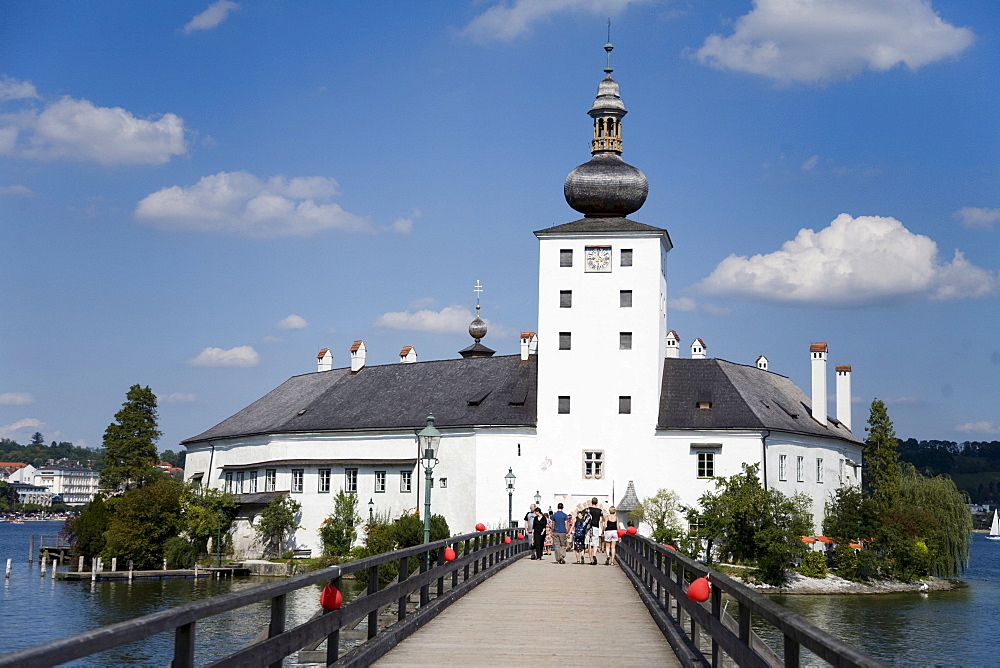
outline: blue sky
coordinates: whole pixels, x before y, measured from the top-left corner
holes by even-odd
[[[565,174],[589,158],[590,108],[604,65],[607,18],[612,17],[613,66],[627,109],[623,157],[648,175],[650,198],[633,219],[670,230],[668,323],[686,346],[700,336],[712,357],[750,364],[763,353],[774,370],[809,388],[808,344],[828,341],[831,364],[852,364],[855,432],[861,434],[871,398],[885,399],[900,437],[964,440],[1000,439],[1000,345],[996,344],[1000,217],[1000,89],[997,71],[1000,10],[983,0],[634,0],[478,0],[424,3],[177,1],[168,3],[5,3],[0,9],[0,242],[5,266],[0,279],[0,435],[27,443],[32,433],[96,447],[131,383],[149,384],[159,397],[163,450],[221,421],[292,375],[314,371],[316,352],[328,346],[338,367],[348,365],[351,341],[365,339],[369,364],[393,363],[403,345],[414,345],[421,360],[452,358],[468,343],[476,280],[482,280],[488,344],[502,355],[517,352],[517,332],[536,329],[537,241],[530,232],[577,218],[561,196]]]

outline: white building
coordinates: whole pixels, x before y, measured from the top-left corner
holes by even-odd
[[[61,497],[63,503],[71,506],[84,505],[92,501],[99,489],[100,474],[81,465],[76,461],[63,458],[57,461],[49,460],[46,465],[36,470],[33,477],[35,484],[46,488],[52,495]]]
[[[507,523],[508,499],[504,477],[510,467],[517,476],[514,519],[519,518],[538,491],[544,508],[562,501],[570,507],[596,496],[605,504],[621,500],[630,481],[639,499],[668,487],[689,505],[714,487],[713,477],[738,474],[745,464],[758,464],[766,487],[811,495],[816,526],[821,526],[824,501],[839,485],[860,483],[861,441],[850,432],[850,366],[837,366],[837,418],[827,416],[827,344],[811,345],[812,397],[806,395],[786,377],[770,371],[763,355],[750,366],[707,357],[706,342],[694,338],[689,359],[680,357],[681,337],[667,327],[667,254],[673,248],[667,230],[628,219],[645,201],[648,185],[641,171],[622,162],[622,119],[627,114],[609,67],[589,114],[593,119],[592,159],[569,174],[564,191],[568,203],[585,217],[534,232],[539,241],[538,332],[522,332],[520,355],[497,356],[481,342],[487,331],[479,315],[469,328],[475,341],[457,359],[419,362],[409,345],[400,352],[400,364],[366,367],[363,341],[350,345],[350,367],[334,368],[334,352],[320,350],[317,372],[294,377],[232,417],[183,443],[188,448],[185,477],[238,493],[242,508],[234,537],[237,551],[256,552],[251,522],[277,494],[292,494],[302,505],[301,526],[294,538],[295,548],[319,550],[317,529],[332,509],[331,495],[342,488],[358,494],[362,516],[369,505],[393,515],[422,507],[424,483],[415,435],[432,412],[443,435],[434,474],[433,511],[445,515],[454,533],[470,532],[478,521],[497,527]]]

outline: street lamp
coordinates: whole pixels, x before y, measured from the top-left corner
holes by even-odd
[[[374,505],[373,497],[368,504],[369,510],[369,526],[373,526],[373,519]]]
[[[535,494],[534,496],[534,500],[536,507],[540,505],[541,501],[541,497],[540,493],[537,489]]]
[[[417,434],[419,444],[422,451],[422,462],[425,470],[426,482],[424,528],[424,545],[430,542],[431,488],[433,481],[433,467],[438,463],[437,452],[441,437],[441,432],[434,425],[435,420],[433,415],[429,414],[427,418],[427,426]]]
[[[506,488],[508,492],[509,498],[508,526],[512,528],[513,527],[512,514],[512,497],[514,490],[514,485],[516,478],[512,471],[512,467],[509,468],[508,474],[504,476],[506,483]]]

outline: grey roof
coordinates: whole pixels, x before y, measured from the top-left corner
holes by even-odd
[[[669,244],[669,234],[667,230],[642,223],[623,217],[587,217],[534,232],[536,236],[544,234],[592,233],[609,232],[645,232],[665,235]]]
[[[638,506],[639,502],[635,489],[633,481],[630,479],[625,493],[621,500],[616,504],[616,509],[625,512],[629,512],[633,510]]]
[[[537,356],[522,361],[519,355],[366,366],[354,374],[346,368],[295,376],[249,406],[205,432],[185,440],[184,444],[216,439],[268,434],[334,431],[422,428],[429,413],[434,413],[438,428],[485,425],[510,426],[533,426],[536,421]]]
[[[775,373],[718,359],[692,359],[673,358],[665,360],[657,429],[703,429],[707,430],[750,429],[772,430],[844,439],[858,443],[862,442],[837,420],[828,417],[828,426],[821,425],[812,418],[811,400],[788,378]],[[710,402],[710,408],[698,408],[699,402]]]

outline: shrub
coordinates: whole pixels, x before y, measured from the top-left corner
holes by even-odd
[[[799,573],[811,578],[824,578],[827,573],[826,559],[823,553],[819,552],[810,551],[803,557],[801,566],[797,569]]]
[[[168,539],[164,544],[164,555],[167,560],[168,566],[172,568],[188,569],[193,567],[196,562],[198,554],[198,550],[195,544],[191,541],[182,537],[177,536]]]
[[[857,572],[859,559],[855,550],[845,543],[839,543],[834,550],[833,558],[834,562],[834,570],[837,575],[845,579],[855,581],[860,579]]]

